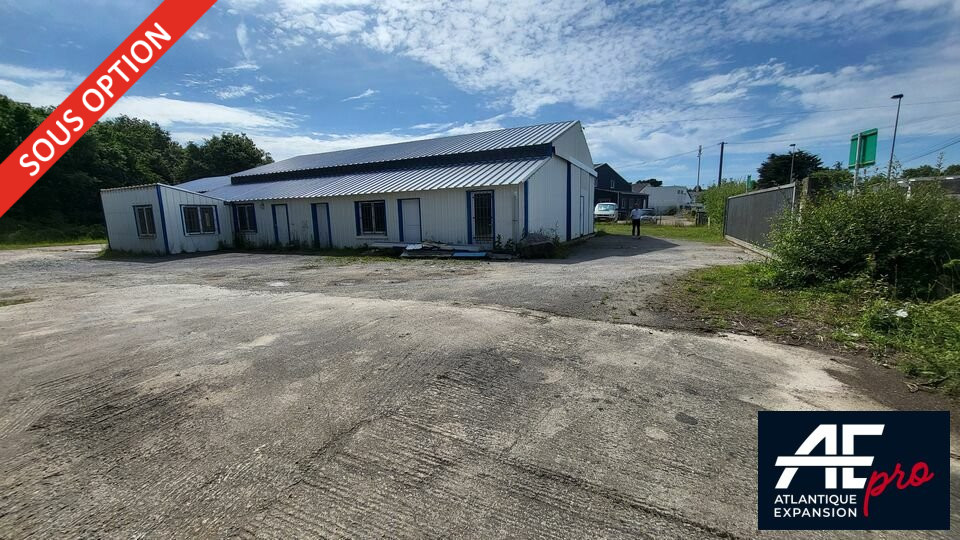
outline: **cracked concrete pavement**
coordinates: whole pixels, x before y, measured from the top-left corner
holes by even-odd
[[[426,537],[915,538],[919,533],[774,533],[756,531],[756,412],[769,409],[882,409],[897,405],[875,397],[860,382],[878,375],[875,367],[748,337],[687,332],[643,306],[664,280],[686,269],[750,258],[737,248],[644,238],[600,237],[577,248],[568,260],[508,263],[401,261],[340,264],[337,260],[304,255],[231,253],[152,260],[97,260],[90,248],[50,248],[0,252],[0,299],[25,301],[0,310],[0,537]],[[935,396],[917,396],[917,409],[947,406]],[[960,470],[953,461],[954,527]],[[924,537],[948,538],[949,532],[929,532]]]

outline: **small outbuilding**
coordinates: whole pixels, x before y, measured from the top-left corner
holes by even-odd
[[[594,191],[597,173],[579,121],[569,121],[294,157],[228,176],[204,178],[177,185],[156,184],[101,190],[110,249],[141,253],[171,254],[214,250],[226,247],[353,247],[379,243],[417,243],[423,241],[490,248],[497,242],[518,241],[533,231],[568,241],[593,232]]]

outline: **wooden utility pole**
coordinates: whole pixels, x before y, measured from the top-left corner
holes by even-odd
[[[720,158],[719,165],[718,180],[717,184],[719,185],[722,184],[722,174],[723,166],[724,150],[725,142],[720,142]]]

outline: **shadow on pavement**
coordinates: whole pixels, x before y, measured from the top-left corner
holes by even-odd
[[[552,259],[538,260],[539,263],[568,264],[574,264],[612,257],[630,257],[643,254],[677,247],[677,244],[661,239],[648,236],[635,237],[623,235],[604,235],[591,238],[577,244],[570,246],[570,253],[568,257],[563,259]]]

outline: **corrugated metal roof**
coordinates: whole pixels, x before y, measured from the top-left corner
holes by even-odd
[[[473,187],[481,187],[520,184],[551,158],[524,159],[438,167],[396,170],[302,179],[271,181],[231,185],[229,177],[216,177],[189,182],[178,186],[187,189],[193,189],[190,184],[210,187],[204,194],[230,201],[273,200],[280,199],[330,197]],[[219,182],[219,187],[211,187]]]
[[[370,163],[378,163],[406,159],[532,146],[550,143],[572,126],[577,125],[576,121],[562,122],[512,128],[476,133],[331,152],[298,156],[238,173],[232,176],[239,179],[247,176]]]
[[[175,185],[177,187],[199,193],[203,193],[212,189],[215,189],[230,184],[231,180],[231,176],[220,176],[216,177],[208,177],[194,180]]]

